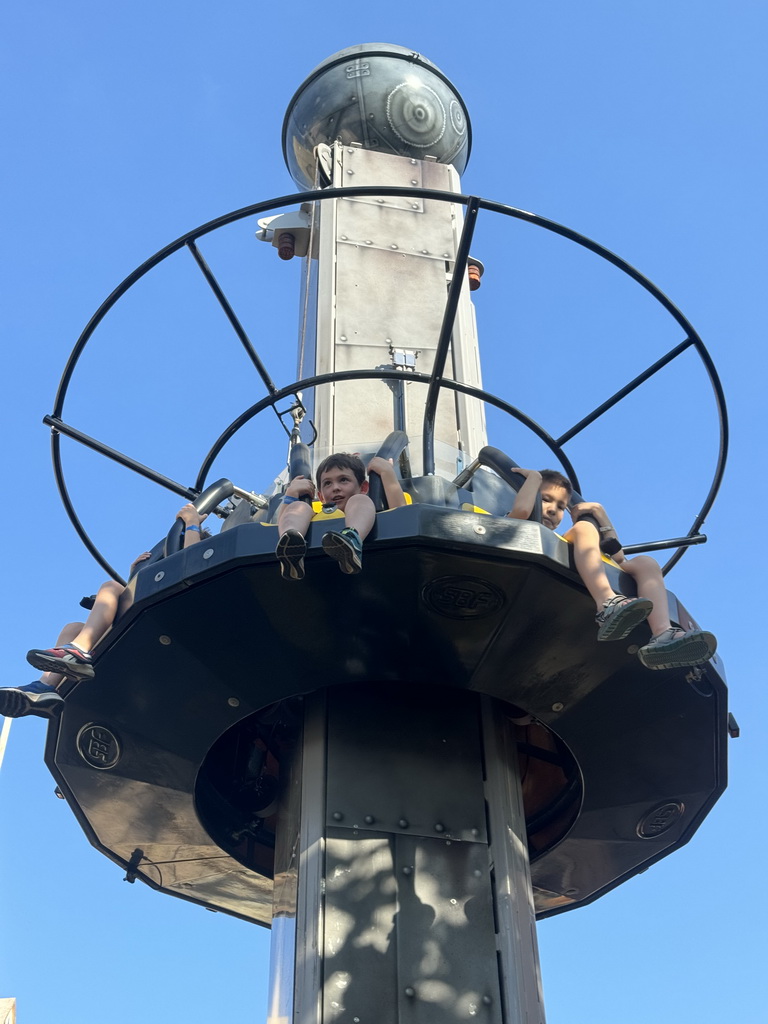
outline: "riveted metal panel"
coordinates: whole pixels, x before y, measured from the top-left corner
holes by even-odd
[[[430,691],[405,686],[333,688],[329,693],[327,825],[389,832],[402,835],[438,836],[472,842],[486,841],[483,796],[483,776],[476,694],[447,692],[433,702]]]
[[[371,837],[338,838],[337,834],[326,839],[324,963],[323,990],[323,1024],[354,1024],[358,1022],[396,1021],[393,1005],[397,982],[395,923],[398,909],[391,840],[387,837]]]
[[[492,1024],[503,1024],[501,994],[496,952],[489,852],[485,844],[459,843],[434,838],[398,837],[395,844],[398,905],[396,924],[398,968],[397,1002],[400,1012],[397,1020],[405,1024],[453,1024],[462,1020]]]

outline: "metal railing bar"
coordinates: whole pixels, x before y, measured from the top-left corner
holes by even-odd
[[[699,339],[696,347],[707,371],[715,396],[720,428],[720,441],[716,466],[711,485],[700,511],[695,518],[689,532],[689,537],[698,533],[715,501],[724,476],[729,446],[729,427],[726,404],[721,382],[709,352]],[[687,549],[681,546],[662,567],[662,571],[665,576],[680,559]]]
[[[210,268],[193,240],[188,240],[185,244],[195,260],[205,279],[223,310],[247,354],[255,367],[270,394],[274,394],[277,389],[242,325]]]
[[[561,445],[566,443],[635,390],[652,376],[666,366],[690,347],[695,345],[694,339],[688,337],[627,384],[558,438],[557,443]]]
[[[702,534],[693,534],[688,536],[628,545],[623,546],[623,551],[629,555],[681,547],[686,548],[695,545],[703,544],[707,542],[707,536]]]
[[[185,486],[151,469],[143,464],[116,450],[64,422],[56,416],[46,415],[42,422],[51,427],[54,432],[63,434],[132,471],[173,492],[191,501],[198,495],[199,491]]]
[[[331,372],[302,379],[280,390],[273,396],[266,396],[243,412],[223,431],[204,459],[196,480],[195,487],[202,490],[211,467],[225,445],[244,425],[260,413],[289,394],[325,384],[351,380],[377,379],[384,380],[400,380],[427,385],[431,383],[431,376],[420,372],[380,369]],[[479,399],[505,412],[520,422],[538,436],[560,462],[576,489],[580,490],[577,474],[569,459],[556,443],[554,439],[544,428],[521,411],[498,397],[471,385],[444,378],[439,386]]]
[[[54,476],[59,494],[66,513],[79,538],[93,558],[108,575],[122,585],[127,584],[125,580],[104,557],[91,539],[78,517],[68,492],[64,478],[61,462],[60,443],[61,434],[56,430],[52,430],[51,441]]]
[[[473,196],[468,201],[462,230],[453,269],[453,274],[445,306],[432,369],[430,385],[425,403],[423,426],[423,462],[425,475],[433,474],[435,465],[434,448],[434,433],[436,412],[440,389],[451,340],[461,292],[466,283],[466,270],[470,247],[478,215],[479,199]]]

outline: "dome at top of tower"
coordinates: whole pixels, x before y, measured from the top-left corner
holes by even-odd
[[[462,173],[468,161],[471,144],[471,130],[468,114],[460,96],[447,77],[431,61],[405,47],[383,43],[369,43],[349,47],[328,57],[311,72],[290,101],[283,125],[283,150],[287,166],[295,182],[301,187],[314,187],[314,147],[338,140],[345,144],[357,143],[364,148],[419,159],[433,157],[439,162],[453,165],[458,173]]]

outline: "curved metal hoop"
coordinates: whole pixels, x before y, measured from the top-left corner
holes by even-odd
[[[728,418],[722,386],[710,354],[690,323],[668,297],[631,265],[596,242],[556,222],[513,207],[471,196],[434,190],[384,186],[367,186],[323,189],[291,194],[236,210],[204,224],[167,245],[129,274],[94,313],[74,346],[62,374],[51,415],[43,420],[52,427],[52,455],[55,478],[64,507],[78,535],[94,558],[113,578],[123,581],[92,542],[75,511],[65,483],[60,448],[61,432],[190,500],[203,489],[208,470],[224,446],[241,427],[265,408],[275,409],[277,402],[306,388],[344,380],[365,379],[400,379],[427,384],[429,391],[425,421],[425,457],[428,465],[437,396],[442,387],[489,403],[527,426],[549,447],[579,491],[578,478],[562,446],[690,347],[696,352],[704,366],[713,389],[719,422],[718,455],[713,477],[703,503],[686,535],[662,569],[665,574],[677,563],[698,533],[716,498],[724,474],[729,442]],[[314,376],[277,389],[195,244],[198,239],[222,227],[278,208],[338,198],[413,196],[467,207],[467,223],[472,225],[481,209],[535,225],[584,247],[622,271],[654,297],[683,329],[684,340],[558,438],[498,396],[442,376],[443,364],[437,355],[432,374],[382,370],[350,371]],[[162,261],[185,247],[195,259],[267,389],[268,395],[237,417],[216,441],[203,462],[194,489],[184,487],[66,425],[62,415],[68,388],[83,350],[104,317],[128,289]],[[450,311],[454,288],[449,295],[437,350],[448,349],[455,307]],[[471,229],[463,234],[456,260],[454,279],[464,274]]]

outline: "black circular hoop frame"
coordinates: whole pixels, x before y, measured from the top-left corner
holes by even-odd
[[[724,473],[728,448],[728,420],[723,390],[711,356],[691,324],[665,294],[627,262],[594,241],[562,225],[526,211],[473,196],[426,189],[375,186],[324,189],[291,194],[236,210],[206,223],[164,247],[125,278],[92,316],[71,352],[60,381],[52,414],[43,419],[52,429],[52,455],[55,478],[64,507],[80,539],[102,568],[113,578],[124,581],[94,545],[76,513],[65,483],[60,446],[60,435],[67,436],[191,501],[204,489],[207,475],[218,454],[239,429],[268,407],[277,412],[277,403],[311,387],[347,380],[374,379],[419,382],[428,386],[424,427],[424,472],[434,472],[434,423],[440,389],[461,393],[493,405],[526,426],[549,448],[579,491],[578,477],[562,446],[690,347],[702,361],[713,389],[719,422],[719,445],[715,469],[706,497],[686,536],[634,546],[634,550],[676,549],[662,569],[665,574],[679,561],[687,547],[704,539],[698,532],[715,501]],[[231,223],[282,208],[332,199],[366,197],[414,197],[465,206],[465,218],[431,374],[393,370],[354,370],[315,375],[279,388],[274,383],[233,310],[195,244],[198,239]],[[536,225],[580,245],[610,263],[634,280],[658,301],[685,333],[682,341],[557,439],[515,406],[486,391],[443,376],[474,229],[480,209]],[[267,395],[238,416],[216,440],[202,463],[194,488],[189,488],[158,473],[67,424],[62,417],[68,389],[80,356],[103,318],[130,287],[161,262],[184,247],[191,253],[266,387]]]

